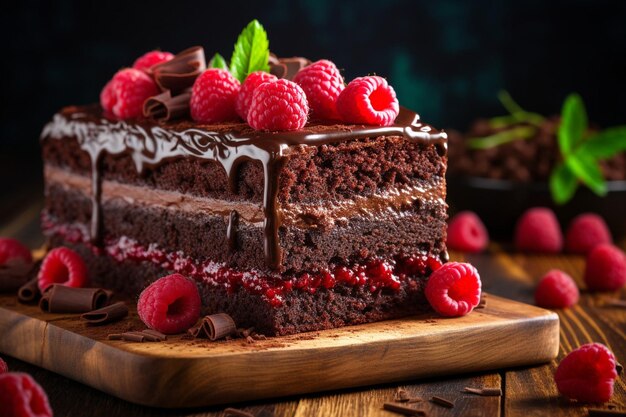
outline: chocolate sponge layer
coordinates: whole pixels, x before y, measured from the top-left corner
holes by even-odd
[[[444,254],[446,206],[438,202],[418,201],[400,215],[393,213],[382,213],[373,217],[357,216],[336,222],[332,228],[326,229],[280,226],[279,239],[284,254],[279,273],[312,272],[326,268],[331,261],[341,263],[376,257],[388,258],[398,254],[428,253],[437,257]],[[226,243],[227,221],[223,216],[133,204],[120,199],[102,202],[104,235],[112,237],[127,236],[146,246],[155,243],[162,249],[173,252],[180,251],[195,259],[222,262],[233,268],[244,270],[255,269],[263,271],[267,269],[263,250],[264,236],[262,228],[257,225],[240,222],[237,234],[236,249],[231,251]],[[47,213],[62,223],[79,223],[88,227],[91,217],[91,201],[83,192],[60,185],[47,184],[45,209]]]
[[[434,181],[443,181],[446,164],[445,149],[439,145],[410,142],[401,137],[379,137],[319,146],[294,146],[286,151],[287,159],[279,175],[279,201],[283,203],[312,203],[324,201],[338,201],[359,196],[368,196],[403,186],[428,185]],[[219,163],[193,158],[172,159],[155,168],[149,168],[139,175],[130,154],[111,155],[105,154],[102,161],[102,179],[176,191],[187,194],[239,201],[244,200],[262,202],[264,182],[263,168],[259,161],[246,161],[239,165],[234,193],[229,190],[226,172]],[[91,161],[88,154],[81,149],[75,138],[47,139],[42,142],[43,158],[46,164],[63,167],[86,176],[91,175]]]
[[[423,293],[426,277],[419,277],[404,282],[398,291],[386,290],[371,292],[365,287],[353,287],[345,285],[338,285],[331,289],[320,288],[313,294],[301,291],[294,291],[286,295],[284,304],[279,307],[273,307],[260,295],[253,294],[242,289],[231,293],[224,288],[211,286],[201,282],[198,285],[206,314],[225,312],[231,315],[239,327],[254,327],[257,332],[270,336],[291,334],[308,331],[313,331],[402,317],[427,309],[428,305]],[[85,245],[68,243],[57,237],[51,237],[52,246],[68,246],[78,251],[85,260],[89,269],[91,285],[101,286],[128,294],[138,295],[152,281],[171,273],[151,263],[126,261],[119,262],[106,255],[96,255]]]

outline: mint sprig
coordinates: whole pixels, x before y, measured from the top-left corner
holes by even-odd
[[[248,75],[255,71],[264,71],[269,72],[269,43],[266,32],[261,24],[255,19],[249,23],[239,36],[235,45],[230,64],[230,73],[242,83]]]
[[[608,129],[592,135],[588,135],[588,119],[584,104],[579,94],[570,94],[566,99],[563,106],[557,137],[563,163],[558,164],[552,172],[549,181],[551,193],[556,203],[563,204],[572,199],[580,181],[601,197],[607,194],[607,187],[599,161],[611,157],[617,153],[626,150],[626,126],[620,126]]]
[[[208,67],[211,68],[216,68],[228,70],[228,65],[224,58],[218,53],[216,53],[211,59],[209,62]]]

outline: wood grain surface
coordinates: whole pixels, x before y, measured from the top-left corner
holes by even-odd
[[[14,295],[2,295],[0,299],[0,351],[79,381],[129,401],[157,407],[195,407],[255,399],[308,393],[449,374],[457,374],[548,362],[557,355],[559,344],[559,318],[551,311],[490,295],[486,306],[464,317],[448,319],[429,313],[407,318],[257,341],[251,344],[239,339],[217,342],[184,339],[180,334],[160,343],[139,343],[107,340],[107,334],[145,329],[134,310],[126,319],[111,325],[90,328],[75,314],[46,314],[37,307],[17,303]],[[248,389],[240,390],[247,383]]]
[[[622,363],[626,362],[626,309],[603,307],[604,300],[611,298],[626,298],[626,292],[592,294],[585,291],[582,276],[584,261],[582,257],[563,255],[548,256],[516,254],[509,248],[493,244],[485,254],[467,256],[452,253],[453,260],[466,260],[476,265],[482,275],[483,287],[488,292],[532,304],[534,287],[541,275],[551,268],[560,268],[572,275],[583,289],[580,304],[570,310],[556,310],[561,322],[560,330],[561,342],[557,359],[546,365],[510,368],[493,372],[473,373],[373,386],[365,388],[335,390],[331,392],[284,397],[279,399],[254,401],[231,405],[257,416],[371,416],[392,417],[397,414],[382,410],[382,404],[392,399],[394,391],[399,387],[426,399],[436,395],[454,400],[455,408],[448,409],[426,402],[415,405],[429,411],[428,416],[587,416],[589,408],[626,409],[626,387],[623,374],[615,384],[615,392],[609,404],[587,405],[568,401],[559,396],[553,381],[553,374],[559,361],[570,351],[581,344],[589,342],[602,342],[611,348]],[[56,416],[177,416],[220,417],[225,415],[226,406],[217,406],[194,409],[160,409],[135,405],[15,358],[3,356],[12,371],[29,372],[47,391]],[[43,241],[38,228],[38,210],[41,204],[38,200],[26,205],[14,215],[0,220],[0,236],[14,235],[32,247],[38,247]],[[460,392],[465,386],[484,387],[502,387],[503,397],[481,397]],[[249,382],[240,386],[241,392],[249,388]],[[363,363],[364,367],[377,366],[371,363]],[[626,248],[626,242],[622,241],[619,246]]]

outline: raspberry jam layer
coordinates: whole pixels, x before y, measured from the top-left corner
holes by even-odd
[[[399,256],[389,259],[372,258],[362,262],[355,262],[344,264],[330,264],[326,270],[288,275],[273,275],[254,270],[239,271],[217,262],[195,260],[181,252],[166,251],[153,244],[146,246],[129,237],[105,237],[103,247],[94,246],[90,241],[86,225],[58,223],[44,213],[42,217],[42,228],[45,234],[58,236],[68,243],[79,243],[90,248],[95,255],[107,255],[118,261],[149,262],[169,271],[179,273],[211,286],[226,288],[229,293],[234,293],[241,288],[253,294],[262,296],[273,307],[283,306],[285,294],[294,291],[301,291],[313,294],[321,289],[331,289],[338,285],[367,288],[372,293],[385,289],[395,291],[401,290],[402,283],[422,279],[441,266],[441,261],[434,257],[422,254],[411,256]]]

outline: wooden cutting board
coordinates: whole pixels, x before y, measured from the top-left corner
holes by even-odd
[[[521,303],[489,295],[486,307],[461,318],[447,319],[427,314],[402,319],[257,341],[249,344],[240,339],[216,342],[189,340],[176,336],[160,343],[137,343],[107,340],[107,334],[145,328],[134,312],[123,321],[102,327],[88,327],[75,315],[42,313],[37,307],[18,304],[14,296],[2,295],[0,299],[0,351],[7,354],[66,376],[131,402],[158,407],[193,407],[299,394],[450,374],[456,374],[547,362],[556,357],[559,347],[559,319],[555,313]]]

